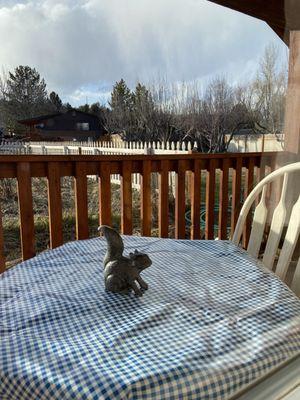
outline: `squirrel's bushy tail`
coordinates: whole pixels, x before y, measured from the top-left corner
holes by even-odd
[[[107,243],[107,252],[105,258],[105,264],[110,261],[118,259],[122,256],[124,250],[124,246],[123,241],[121,237],[118,232],[117,232],[112,228],[106,225],[103,225],[99,226],[98,231],[103,234],[106,239]]]

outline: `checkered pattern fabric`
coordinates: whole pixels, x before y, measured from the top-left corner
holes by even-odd
[[[260,266],[246,253],[229,242],[219,241],[195,241],[146,238],[124,236],[126,253],[136,248],[149,254],[154,264],[141,274],[150,286],[142,298],[104,292],[102,261],[107,246],[103,238],[68,243],[59,248],[44,253],[7,271],[0,279],[0,400],[132,399],[227,399],[282,363],[300,353],[300,302],[278,278]]]

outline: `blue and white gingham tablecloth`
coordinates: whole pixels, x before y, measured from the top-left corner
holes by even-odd
[[[278,278],[258,265],[244,252],[228,242],[216,241],[192,241],[130,237],[124,236],[126,253],[136,248],[149,254],[154,264],[141,275],[149,284],[149,289],[142,298],[105,292],[103,284],[102,261],[106,246],[103,238],[73,242],[42,254],[7,271],[0,279],[0,400],[142,399],[227,399],[257,379],[265,375],[279,365],[300,353],[300,302]]]

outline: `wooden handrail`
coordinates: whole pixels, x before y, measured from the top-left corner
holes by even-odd
[[[5,162],[20,162],[24,161],[31,162],[70,161],[98,161],[102,160],[105,161],[142,160],[161,160],[165,159],[170,160],[187,159],[191,160],[199,158],[203,160],[228,158],[234,160],[238,158],[246,160],[252,158],[259,158],[264,157],[268,159],[272,158],[278,154],[278,152],[248,152],[246,153],[215,153],[217,154],[207,153],[175,154],[151,155],[140,154],[134,155],[118,155],[114,154],[106,155],[10,155],[0,155],[0,163]]]
[[[152,191],[157,190],[159,195],[158,202],[158,233],[160,237],[168,237],[170,233],[170,224],[169,211],[170,201],[169,174],[176,175],[174,192],[175,194],[175,237],[198,239],[203,237],[203,227],[200,223],[200,217],[202,212],[201,199],[205,200],[205,237],[212,240],[217,235],[222,239],[227,239],[228,221],[233,232],[241,205],[241,191],[244,190],[245,196],[252,188],[254,179],[263,175],[265,167],[272,167],[276,153],[204,154],[132,155],[0,155],[0,177],[17,179],[22,256],[24,260],[34,256],[35,246],[34,217],[31,184],[31,178],[48,178],[48,204],[50,239],[50,247],[53,248],[63,244],[63,228],[61,186],[61,178],[67,176],[74,178],[75,192],[76,240],[89,238],[88,211],[87,177],[91,175],[99,176],[99,223],[111,225],[112,219],[111,192],[111,174],[121,174],[121,231],[125,234],[132,234],[133,229],[132,206],[132,174],[141,174],[141,210],[141,233],[146,236],[150,236],[152,231]],[[5,259],[5,233],[2,241],[2,218],[0,218],[0,271],[4,271]],[[158,173],[158,186],[154,189],[151,177],[153,173]],[[231,211],[229,216],[229,194],[232,195]],[[215,216],[217,202],[219,206],[219,219]],[[190,226],[189,228],[187,214],[190,206]],[[247,226],[245,233],[245,242],[249,231]],[[259,170],[263,157],[263,171]],[[247,179],[241,179],[244,171]],[[228,181],[232,176],[232,184]],[[252,224],[250,218],[248,224]],[[219,224],[218,229],[214,227]]]

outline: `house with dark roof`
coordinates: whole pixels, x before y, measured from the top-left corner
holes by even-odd
[[[98,140],[107,134],[106,130],[98,116],[88,113],[76,110],[76,109],[67,110],[69,111],[34,117],[28,119],[17,121],[21,124],[27,126],[27,136],[32,140],[76,140],[80,141],[91,140]]]

